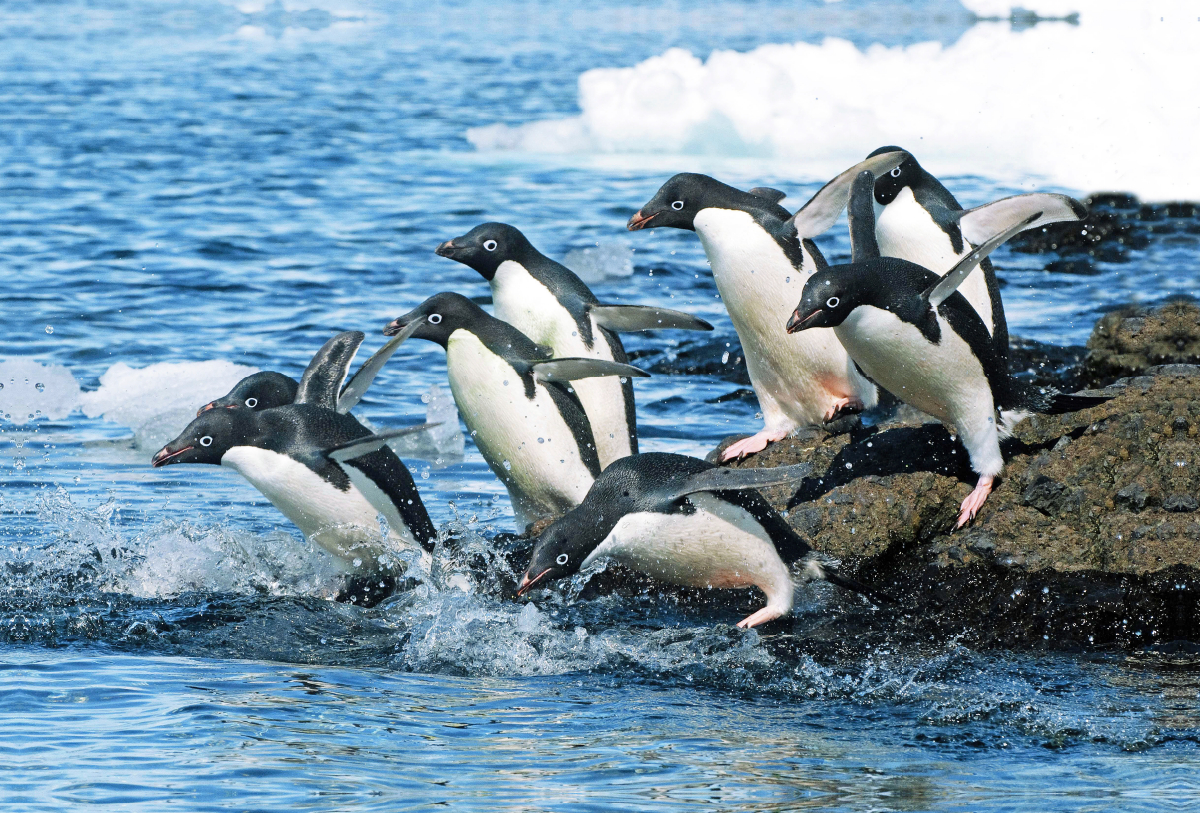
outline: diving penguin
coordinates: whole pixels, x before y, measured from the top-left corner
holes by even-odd
[[[978,513],[1003,465],[999,440],[1031,412],[1057,414],[1098,405],[1109,398],[1044,392],[1011,376],[1004,356],[998,353],[981,317],[957,288],[990,252],[1043,215],[1037,211],[975,247],[943,277],[907,260],[880,256],[874,220],[873,197],[876,181],[869,171],[855,179],[850,206],[852,263],[831,267],[811,277],[786,328],[789,334],[815,328],[832,328],[851,357],[870,378],[899,398],[951,426],[968,451],[973,469],[980,475],[976,487],[962,504],[956,527],[962,527]]]
[[[491,284],[495,316],[517,328],[536,343],[548,347],[556,357],[593,358],[624,363],[628,358],[617,333],[665,329],[712,330],[710,323],[678,311],[642,306],[602,305],[584,282],[569,269],[539,252],[517,228],[501,223],[484,223],[463,235],[439,244],[435,253],[471,267]],[[574,387],[595,433],[596,447],[602,469],[618,458],[638,452],[633,388],[630,378],[599,377],[576,382]]]
[[[695,587],[732,588],[758,587],[767,597],[767,605],[739,622],[738,627],[751,628],[789,613],[793,604],[794,578],[825,580],[874,598],[879,594],[858,583],[840,576],[816,556],[811,549],[754,488],[794,483],[811,473],[811,464],[774,468],[739,469],[719,468],[702,460],[674,454],[646,453],[619,460],[601,474],[580,505],[542,531],[518,590],[520,595],[551,580],[568,576],[600,559],[610,558],[625,566],[669,583]]]

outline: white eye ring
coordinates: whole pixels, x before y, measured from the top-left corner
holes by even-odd
[[[684,209],[684,201],[675,201],[671,204],[671,208],[677,211]]]
[[[213,442],[213,438],[210,436],[204,436],[200,438],[199,443],[202,447],[206,447],[210,446]]]
[[[254,397],[250,397],[245,401],[245,405],[249,408],[253,408],[257,406],[258,402],[258,399]]]
[[[436,325],[442,323],[442,315],[435,313],[428,316],[428,321],[432,324]]]
[[[899,177],[901,173],[900,167],[896,167],[890,171],[889,175],[894,178]]]
[[[564,553],[559,555],[556,559],[556,563],[561,566],[567,563],[569,558],[567,554]]]
[[[833,309],[837,307],[840,303],[839,297],[831,297],[827,300],[826,305],[828,308]]]
[[[489,239],[484,242],[483,246],[486,250],[490,252],[496,250],[498,245],[496,241]]]

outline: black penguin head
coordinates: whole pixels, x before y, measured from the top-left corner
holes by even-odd
[[[680,173],[668,180],[648,202],[628,221],[627,228],[631,231],[661,227],[671,227],[695,231],[694,220],[697,213],[706,208],[718,207],[740,210],[752,210],[772,207],[782,210],[786,218],[786,211],[767,200],[732,187],[706,175],[691,173]]]
[[[826,271],[813,275],[805,284],[800,302],[786,324],[786,331],[790,334],[812,328],[831,328],[842,324],[852,310],[863,302],[861,281],[852,272],[854,265],[843,265],[836,268],[837,274]]]
[[[197,415],[211,409],[222,408],[232,409],[244,407],[255,410],[268,409],[293,403],[298,389],[298,381],[277,372],[263,371],[243,378],[228,394],[205,405],[198,410]]]
[[[579,571],[584,561],[603,539],[579,517],[572,515],[579,511],[577,507],[544,530],[539,537],[532,554],[530,562],[522,578],[517,594],[522,595],[536,585],[544,585],[551,581],[570,576]]]
[[[220,465],[222,457],[233,446],[248,445],[250,439],[255,433],[256,412],[251,409],[211,409],[203,412],[192,421],[176,439],[167,444],[153,456],[151,463],[155,468],[178,463],[203,463]]]
[[[534,251],[533,246],[519,230],[507,224],[491,222],[477,226],[464,235],[442,243],[436,249],[436,255],[449,258],[473,268],[487,280],[492,280],[500,264],[507,260],[519,261],[530,252]]]
[[[876,203],[883,205],[890,204],[904,187],[918,186],[925,172],[911,154],[898,166],[878,178],[875,183],[874,194]],[[894,146],[884,146],[871,153],[868,158],[883,153],[897,151],[902,148]]]
[[[442,292],[427,299],[415,309],[389,323],[384,329],[384,335],[393,336],[403,333],[413,337],[429,340],[446,347],[449,337],[458,329],[470,329],[488,315],[476,304],[462,295],[451,292]]]

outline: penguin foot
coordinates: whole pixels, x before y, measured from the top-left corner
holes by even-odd
[[[738,628],[747,629],[763,624],[776,619],[782,617],[783,613],[777,609],[768,606],[761,609],[742,620],[737,625]]]
[[[788,434],[787,430],[764,430],[754,435],[729,445],[722,454],[722,462],[738,459],[762,451],[770,443],[784,439]]]
[[[853,396],[840,398],[835,400],[825,415],[823,420],[827,423],[832,421],[842,413],[860,413],[865,409],[865,405],[862,400]]]
[[[975,488],[961,504],[960,512],[955,529],[960,529],[973,519],[986,500],[991,491],[994,480],[994,476],[980,476]]]

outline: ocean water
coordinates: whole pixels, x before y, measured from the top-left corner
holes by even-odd
[[[779,186],[795,209],[831,175],[885,142],[907,146],[969,206],[1030,189],[1130,192],[1152,202],[1200,199],[1194,154],[1182,134],[1195,126],[1196,38],[1200,22],[1185,4],[1031,4],[1045,18],[1080,12],[1074,21],[1010,19],[1005,4],[806,2],[380,3],[348,1],[113,3],[15,3],[0,8],[0,326],[0,809],[386,810],[444,805],[476,809],[1179,810],[1199,804],[1200,679],[1194,659],[1168,653],[977,653],[952,641],[895,641],[866,607],[821,585],[804,591],[790,634],[743,633],[731,625],[755,607],[753,596],[638,589],[614,593],[583,577],[527,601],[514,601],[503,533],[515,530],[507,497],[470,442],[454,432],[441,349],[412,341],[388,365],[355,413],[379,428],[443,419],[447,427],[401,449],[437,525],[459,541],[441,546],[420,586],[369,610],[330,601],[340,585],[333,568],[246,482],[218,467],[149,468],[149,456],[184,426],[191,411],[254,369],[297,374],[333,331],[362,328],[373,352],[387,322],[441,289],[487,299],[476,272],[432,254],[435,246],[485,220],[508,221],[587,277],[602,300],[681,307],[715,324],[703,353],[738,352],[695,235],[671,230],[626,233],[626,219],[675,171],[705,171],[737,185]],[[1200,236],[1186,217],[1162,222],[1147,241],[1091,259],[1088,274],[1066,273],[1058,257],[1002,249],[995,255],[1012,333],[1039,341],[1081,344],[1104,311],[1131,301],[1151,303],[1200,288]],[[756,404],[727,377],[663,374],[636,383],[642,449],[702,455],[727,435],[757,429]],[[625,346],[670,360],[694,335],[631,335]],[[831,260],[849,255],[842,225],[817,241]]]

